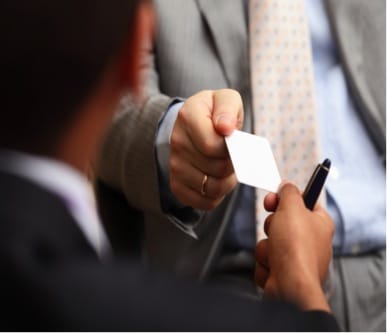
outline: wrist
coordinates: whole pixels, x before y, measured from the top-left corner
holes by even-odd
[[[325,296],[324,292],[320,283],[316,279],[311,281],[307,279],[303,279],[295,283],[294,289],[295,293],[292,295],[292,299],[290,300],[294,303],[304,311],[319,310],[325,311],[331,313],[331,310]]]

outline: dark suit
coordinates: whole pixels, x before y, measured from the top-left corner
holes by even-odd
[[[1,311],[0,330],[89,330],[100,331],[133,330],[137,331],[178,330],[290,330],[305,331],[316,330],[325,331],[338,329],[334,317],[322,312],[301,313],[289,305],[251,302],[229,296],[212,289],[203,290],[166,277],[144,272],[141,266],[129,258],[102,264],[96,254],[59,198],[27,180],[0,171],[0,222]]]

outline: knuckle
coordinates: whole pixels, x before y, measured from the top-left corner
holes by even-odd
[[[220,162],[218,162],[215,166],[215,170],[217,177],[222,178],[226,177],[233,173],[233,169],[231,163],[228,161],[230,160],[224,160]]]
[[[192,102],[188,100],[183,104],[183,105],[178,113],[176,121],[176,123],[182,123],[182,125],[187,126],[187,125],[189,122],[189,111],[192,106]]]
[[[175,150],[176,151],[181,151],[183,148],[183,142],[184,142],[182,137],[178,131],[173,131],[173,132],[170,138],[170,145],[171,151]]]
[[[208,95],[212,95],[213,94],[213,90],[207,89],[205,89],[200,91],[195,95],[194,96]]]
[[[187,99],[184,104],[183,107],[185,106],[187,111],[191,113],[192,109],[197,109],[197,107],[204,104],[207,107],[209,107],[209,100],[211,100],[211,95],[212,97],[213,91],[211,90],[202,90]]]
[[[232,191],[235,187],[237,185],[238,181],[235,174],[234,173],[230,176],[228,186],[227,193]]]
[[[171,155],[169,163],[171,180],[172,180],[175,178],[173,177],[176,173],[177,175],[180,171],[180,164],[177,158]]]
[[[241,95],[237,90],[231,89],[231,93],[235,95],[235,97],[241,101],[242,101],[242,99]]]
[[[223,93],[229,94],[234,96],[240,99],[241,99],[241,95],[240,94],[237,90],[229,88],[226,88],[219,90]]]
[[[206,156],[211,156],[215,153],[216,149],[216,144],[213,142],[209,140],[204,140],[204,141],[200,143],[200,149],[202,153]]]

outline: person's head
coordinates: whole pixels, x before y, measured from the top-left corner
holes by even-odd
[[[63,141],[68,139],[68,133],[76,130],[78,122],[84,126],[85,138],[89,135],[97,135],[100,124],[87,126],[87,121],[92,124],[95,118],[102,117],[106,123],[113,112],[114,105],[125,88],[135,90],[138,84],[137,68],[140,45],[145,26],[144,15],[149,6],[140,0],[36,0],[30,1],[0,0],[0,46],[0,106],[1,110],[0,133],[0,148],[15,149],[42,155],[59,156]],[[73,142],[75,149],[84,142]]]

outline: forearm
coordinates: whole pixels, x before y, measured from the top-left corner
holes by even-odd
[[[96,168],[97,176],[110,185],[124,192],[127,199],[133,207],[143,210],[160,210],[159,187],[155,151],[154,147],[159,120],[172,100],[168,97],[160,94],[148,98],[141,108],[128,100],[122,103],[121,110],[116,116],[104,142],[97,163]]]

